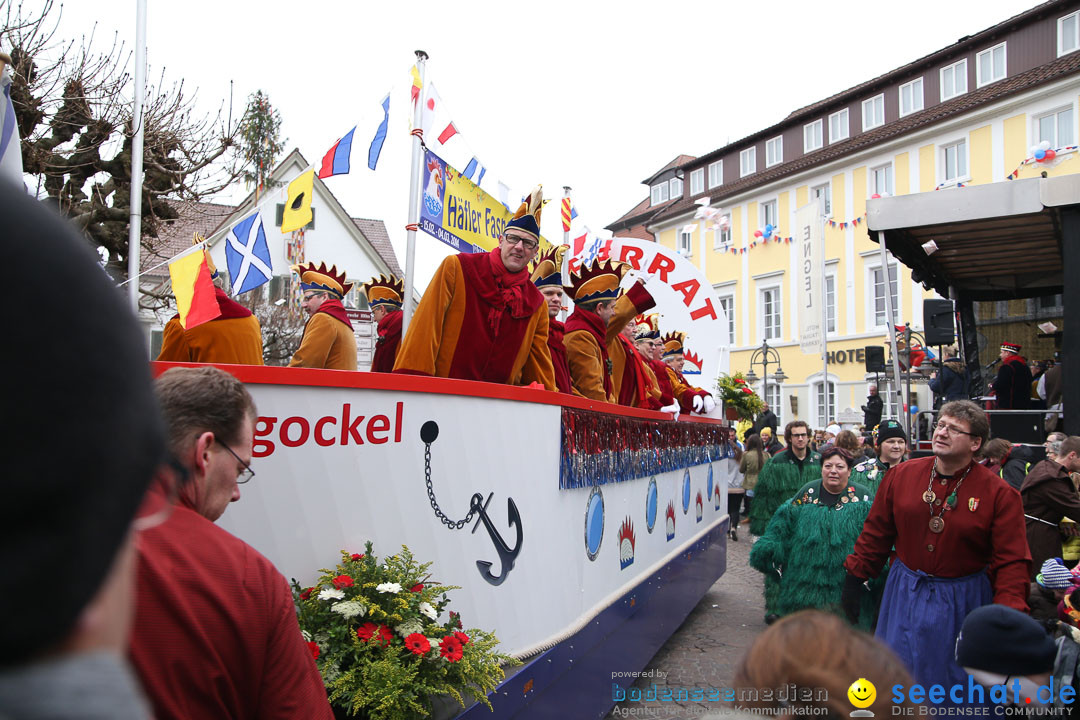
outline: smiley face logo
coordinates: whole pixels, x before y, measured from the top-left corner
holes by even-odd
[[[852,705],[857,708],[864,709],[872,705],[876,698],[876,688],[870,681],[864,678],[860,678],[849,686],[847,695]]]

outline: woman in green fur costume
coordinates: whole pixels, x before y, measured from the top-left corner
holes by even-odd
[[[886,471],[903,461],[907,451],[908,440],[903,428],[896,420],[884,420],[874,430],[875,444],[878,455],[873,459],[867,460],[855,466],[851,476],[851,482],[861,484],[871,491],[871,497],[874,497],[884,478]]]
[[[833,445],[822,454],[822,478],[803,486],[795,496],[780,507],[770,521],[766,532],[753,546],[750,556],[750,565],[775,581],[775,591],[771,600],[771,612],[781,617],[810,607],[843,615],[840,600],[845,580],[844,559],[853,549],[870,509],[872,496],[867,488],[849,481],[854,458],[846,451]],[[871,593],[865,593],[858,626],[869,630],[874,616],[874,603]]]
[[[750,533],[759,536],[764,534],[774,512],[786,501],[793,497],[799,489],[808,483],[821,477],[821,467],[820,454],[809,449],[809,427],[804,421],[791,421],[785,428],[786,449],[776,454],[766,462],[759,474],[753,502],[750,508]],[[768,598],[768,577],[766,582]]]

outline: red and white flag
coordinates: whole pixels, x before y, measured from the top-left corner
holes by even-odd
[[[458,130],[451,120],[433,83],[429,81],[427,88],[426,97],[422,113],[422,127],[426,144],[433,150],[438,152],[439,146],[444,145],[452,138],[458,134]]]

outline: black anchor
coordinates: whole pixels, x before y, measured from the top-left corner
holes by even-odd
[[[509,548],[489,517],[486,508],[494,493],[490,493],[486,502],[480,493],[475,493],[472,498],[470,504],[470,511],[478,513],[479,519],[472,529],[473,534],[479,526],[479,521],[483,522],[494,544],[501,562],[501,574],[497,576],[493,575],[490,570],[492,563],[487,561],[477,560],[476,564],[483,578],[491,584],[497,586],[504,582],[507,576],[514,566],[515,560],[521,549],[523,537],[523,531],[519,512],[512,498],[508,498],[507,502],[508,514],[508,523],[516,529],[516,540],[514,549]]]

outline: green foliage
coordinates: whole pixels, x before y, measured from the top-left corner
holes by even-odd
[[[724,402],[725,407],[732,407],[736,409],[739,418],[745,420],[751,420],[764,409],[764,401],[750,389],[741,371],[730,375],[724,374],[716,381]]]
[[[430,716],[432,696],[449,695],[464,706],[466,693],[491,708],[486,696],[504,676],[502,666],[519,664],[515,660],[497,651],[497,637],[476,627],[463,632],[459,615],[448,610],[448,592],[459,588],[432,581],[428,572],[431,563],[418,563],[407,547],[380,562],[367,542],[363,556],[342,551],[342,560],[334,569],[323,569],[317,585],[302,589],[294,579],[292,585],[300,626],[314,653],[332,703],[357,715],[386,720],[403,720]],[[414,649],[405,641],[421,644]]]
[[[284,147],[284,138],[280,138],[281,117],[279,112],[272,107],[267,96],[261,89],[249,96],[246,110],[240,126],[240,150],[244,165],[242,177],[248,185],[257,185],[261,182],[265,187],[271,187],[272,183],[267,179]]]

